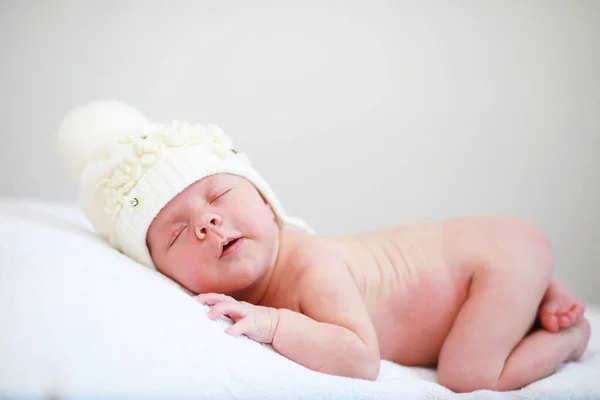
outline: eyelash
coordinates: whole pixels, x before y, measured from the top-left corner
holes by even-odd
[[[187,230],[187,226],[185,226],[177,233],[171,241],[169,245],[169,248],[174,244],[183,232],[186,228]]]

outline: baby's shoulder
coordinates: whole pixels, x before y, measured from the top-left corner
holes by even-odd
[[[318,236],[310,236],[295,245],[291,253],[291,258],[296,265],[302,268],[312,270],[313,268],[317,271],[322,271],[326,265],[344,265],[344,257],[337,243]]]
[[[351,282],[351,276],[347,265],[346,260],[335,244],[328,240],[318,237],[310,237],[295,247],[289,258],[294,265],[296,273],[294,279],[298,287],[304,288],[307,293],[314,294],[315,289],[329,291],[343,282]]]
[[[316,239],[308,241],[297,248],[296,261],[299,267],[295,282],[299,307],[300,311],[314,318],[325,315],[341,308],[340,302],[345,303],[356,301],[362,301],[356,282],[342,254],[329,241]]]

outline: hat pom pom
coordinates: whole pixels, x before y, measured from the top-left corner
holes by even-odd
[[[147,121],[146,117],[138,110],[130,106],[115,100],[94,102],[77,106],[66,114],[58,130],[58,146],[61,156],[74,175],[78,179],[87,165],[103,158],[111,145],[115,144],[125,131],[133,129],[139,124]]]

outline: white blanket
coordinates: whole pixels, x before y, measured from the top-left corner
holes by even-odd
[[[582,360],[564,365],[557,373],[522,390],[508,393],[482,392],[458,395],[436,384],[434,370],[404,367],[383,361],[379,381],[371,382],[331,376],[310,371],[284,358],[271,349],[244,338],[232,338],[222,332],[228,321],[210,321],[205,315],[206,309],[160,275],[140,266],[107,246],[93,234],[88,223],[74,206],[12,200],[0,204],[0,397],[118,398],[303,399],[461,399],[600,398],[600,311],[589,306],[587,314],[592,324],[592,341]]]

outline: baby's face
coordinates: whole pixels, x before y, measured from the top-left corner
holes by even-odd
[[[252,184],[245,179],[238,176],[226,174],[219,174],[204,178],[191,185],[169,202],[159,213],[150,225],[147,235],[147,244],[154,262],[160,271],[193,292],[198,293],[214,292],[225,293],[234,293],[250,286],[266,271],[276,258],[279,235],[279,230],[272,210]]]

